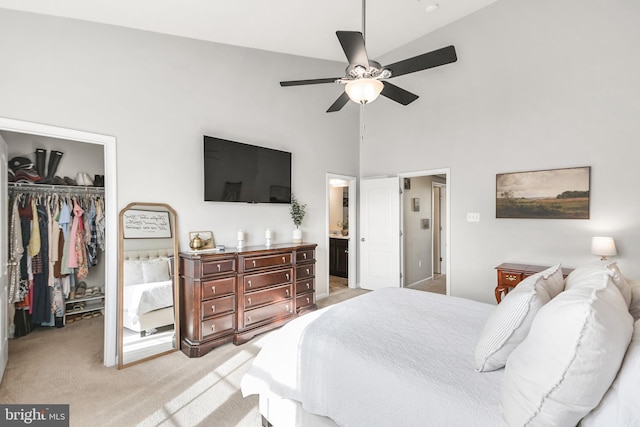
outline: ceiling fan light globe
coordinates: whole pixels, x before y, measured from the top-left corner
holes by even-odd
[[[345,87],[345,90],[350,99],[355,102],[361,104],[365,104],[374,101],[380,94],[383,89],[384,85],[382,82],[376,79],[358,79],[348,82]]]

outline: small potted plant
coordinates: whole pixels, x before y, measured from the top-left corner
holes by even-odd
[[[291,198],[291,205],[290,212],[293,222],[296,227],[293,231],[293,243],[302,243],[302,230],[299,228],[302,222],[305,215],[306,204],[301,204],[292,193]]]

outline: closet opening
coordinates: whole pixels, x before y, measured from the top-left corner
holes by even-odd
[[[8,335],[15,339],[36,331],[46,338],[47,328],[66,329],[65,333],[73,333],[74,326],[79,333],[86,333],[86,326],[92,322],[100,324],[90,329],[102,335],[97,351],[102,351],[105,366],[113,366],[116,360],[117,254],[117,212],[115,192],[115,138],[107,136],[0,118],[0,142],[6,144],[8,164],[3,172],[9,176],[6,194],[10,214],[18,210],[18,219],[15,223],[28,242],[23,241],[23,260],[17,270],[22,295],[11,297],[19,303],[11,305],[10,320],[6,327]],[[37,245],[35,239],[22,232],[29,222],[28,212],[30,208],[32,222],[34,209],[38,215],[38,228],[33,221],[31,230],[40,234],[40,251],[36,253]],[[46,312],[41,305],[50,302],[49,319],[44,319]],[[70,252],[71,236],[75,234],[75,251]],[[25,284],[32,286],[25,301]],[[11,241],[11,222],[7,230]],[[48,296],[43,284],[51,289]],[[20,159],[12,164],[11,159]],[[61,346],[69,345],[60,341]]]

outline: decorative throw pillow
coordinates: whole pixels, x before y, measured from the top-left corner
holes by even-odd
[[[628,282],[626,278],[622,275],[618,266],[616,262],[607,265],[607,268],[613,272],[612,278],[615,285],[617,286],[626,302],[628,308],[631,302],[632,292]]]
[[[532,322],[539,309],[559,293],[563,287],[563,276],[559,263],[542,272],[533,275],[526,278],[507,294],[500,304],[498,304],[485,324],[479,340],[475,349],[475,367],[477,371],[482,372],[495,370],[504,367],[508,356],[522,341],[529,331]]]
[[[621,426],[640,426],[640,405],[638,405],[638,396],[640,396],[640,320],[636,320],[634,326],[634,332],[620,369],[613,383],[598,406],[581,421],[580,427]]]
[[[629,311],[632,316],[636,320],[640,319],[640,281],[634,280],[628,280],[629,285],[631,292],[631,302],[629,307]]]
[[[123,269],[124,285],[126,286],[140,284],[145,283],[143,275],[142,266],[140,261],[129,260],[125,260],[123,264]]]
[[[574,426],[599,403],[618,372],[633,332],[633,320],[627,309],[625,301],[609,275],[603,272],[599,276],[593,275],[567,289],[539,310],[526,339],[511,353],[507,361],[501,391],[501,407],[507,425],[520,426]]]
[[[565,289],[569,289],[576,284],[588,279],[592,276],[599,277],[604,273],[605,273],[611,276],[614,284],[618,287],[628,307],[631,301],[631,290],[627,281],[621,273],[616,262],[607,265],[600,263],[595,263],[579,267],[570,273],[566,280]]]
[[[142,270],[144,279],[144,283],[152,283],[170,280],[169,267],[169,259],[165,257],[161,257],[148,260],[142,262]]]

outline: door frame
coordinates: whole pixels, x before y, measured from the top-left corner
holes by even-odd
[[[447,244],[446,243],[445,256],[447,261],[445,265],[446,283],[446,295],[450,295],[451,274],[450,270],[451,262],[451,247],[450,249],[451,221],[450,215],[451,211],[450,204],[451,199],[450,195],[451,191],[451,168],[441,168],[439,169],[435,169],[419,171],[405,172],[398,174],[402,183],[403,178],[407,178],[438,175],[445,175],[445,179],[447,190],[445,193],[445,237]],[[402,237],[401,246],[400,266],[403,278],[405,277],[404,264],[404,255],[403,251],[404,245],[404,238],[403,221],[401,221],[400,225]],[[401,217],[404,215],[401,203]],[[432,266],[432,273],[433,271],[433,264]]]
[[[106,224],[105,249],[105,305],[103,362],[105,366],[112,366],[116,365],[117,343],[117,296],[118,264],[118,225],[116,165],[116,137],[31,122],[0,117],[0,131],[6,131],[50,137],[100,145],[104,146],[105,192],[105,220]]]
[[[447,187],[447,183],[432,182],[432,197],[435,201],[435,192],[433,191],[435,188],[439,188],[439,196],[442,197],[442,190],[444,189],[445,200],[446,202],[447,193],[446,191]],[[435,246],[436,240],[434,237],[437,231],[435,228],[435,218],[436,214],[435,209],[435,204],[432,200],[432,222],[434,225],[432,228],[432,254],[435,253]],[[442,246],[443,241],[442,237],[442,233],[439,233],[438,240],[439,247],[437,252],[442,255]],[[442,212],[443,206],[440,201],[438,207],[440,208],[438,214],[439,219],[438,224],[440,227],[442,223]],[[432,271],[435,276],[435,264],[434,257],[432,257]],[[447,263],[446,252],[444,256],[445,262],[445,270]],[[439,269],[441,272],[442,261],[440,261]],[[447,247],[446,236],[444,240],[445,247]],[[445,218],[445,230],[447,224]],[[446,205],[444,205],[445,212],[446,214]]]
[[[326,272],[327,282],[326,295],[329,296],[329,277],[330,241],[329,243],[330,236],[329,232],[330,228],[330,179],[340,179],[348,182],[349,193],[349,205],[348,209],[349,215],[348,266],[348,287],[352,289],[357,288],[357,273],[357,236],[358,226],[356,197],[357,193],[357,177],[332,173],[326,173],[326,222],[325,226],[326,242]]]

